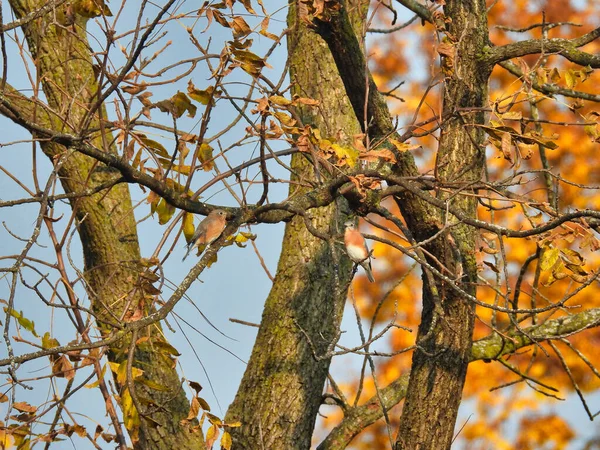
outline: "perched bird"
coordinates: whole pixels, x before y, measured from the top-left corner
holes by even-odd
[[[344,241],[347,253],[352,261],[361,265],[364,269],[370,282],[374,282],[375,280],[372,273],[369,250],[363,236],[356,228],[355,224],[351,221],[347,221],[345,224],[345,228]]]
[[[210,212],[207,217],[201,221],[195,231],[195,232],[187,246],[187,252],[181,261],[185,260],[194,247],[197,247],[201,245],[209,245],[217,239],[222,233],[226,225],[226,212],[223,210],[217,209]]]

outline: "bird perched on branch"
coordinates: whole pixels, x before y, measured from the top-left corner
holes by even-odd
[[[353,221],[347,221],[345,224],[345,228],[344,241],[347,253],[353,262],[361,265],[364,269],[370,282],[374,282],[375,280],[372,273],[370,258],[370,253],[363,235],[357,230]]]
[[[198,247],[201,245],[208,246],[218,238],[222,233],[226,226],[226,217],[227,213],[224,210],[216,209],[207,214],[209,215],[201,221],[196,229],[192,238],[187,245],[187,252],[181,261],[185,260],[194,247]]]

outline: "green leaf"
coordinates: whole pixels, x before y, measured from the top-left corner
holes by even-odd
[[[23,316],[23,313],[12,309],[10,311],[10,315],[15,318],[21,327],[26,330],[32,333],[34,336],[39,337],[35,330],[35,325],[34,321],[32,321]],[[4,311],[7,312],[7,308],[5,306]]]

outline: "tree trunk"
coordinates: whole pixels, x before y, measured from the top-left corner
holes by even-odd
[[[460,295],[447,284],[438,279],[432,286],[428,277],[424,274],[423,307],[422,318],[417,339],[419,346],[414,353],[409,383],[397,440],[397,449],[449,449],[454,436],[455,424],[471,350],[475,305]],[[448,38],[457,57],[446,57],[443,65],[446,77],[443,101],[443,117],[449,117],[443,125],[436,163],[437,177],[440,182],[471,182],[480,180],[484,161],[484,138],[482,130],[470,124],[484,124],[483,108],[487,107],[487,81],[491,70],[478,62],[478,57],[488,43],[486,6],[485,1],[447,0],[443,11],[448,19]],[[469,294],[476,295],[477,270],[475,255],[476,229],[459,224],[428,245],[427,250],[434,256],[428,260],[432,266],[456,279],[456,285]],[[476,218],[477,199],[465,195],[452,198],[451,204],[471,217]],[[440,217],[440,224],[457,222],[455,217]],[[420,230],[416,223],[408,226],[416,231]],[[430,237],[416,234],[418,241]]]
[[[70,201],[78,223],[78,229],[83,247],[87,293],[103,334],[115,330],[110,324],[120,324],[127,310],[134,311],[145,296],[141,286],[143,268],[140,264],[140,252],[136,227],[128,186],[124,182],[91,196],[73,197]],[[98,87],[92,67],[92,61],[85,30],[86,20],[77,16],[74,26],[58,26],[55,11],[50,11],[47,15],[25,24],[23,28],[50,111],[22,96],[13,98],[22,108],[20,114],[29,121],[60,132],[86,136],[98,147],[114,154],[113,138],[110,133],[103,130],[98,112],[106,118],[105,110],[101,107],[84,130],[81,126],[91,106],[96,100]],[[163,387],[166,391],[151,389],[140,383],[135,383],[135,395],[146,405],[151,404],[144,412],[150,420],[135,421],[138,411],[124,403],[124,386],[119,386],[124,419],[136,448],[169,449],[173,448],[196,449],[204,442],[201,432],[193,434],[182,428],[179,421],[187,416],[189,404],[170,355],[156,350],[155,343],[164,342],[158,323],[146,330],[149,340],[136,348],[133,366],[144,370],[143,378]],[[60,160],[59,178],[66,193],[75,194],[113,182],[120,177],[119,172],[93,159],[74,152],[58,144],[42,141],[41,146],[43,151],[55,164]],[[45,1],[11,0],[10,4],[17,17],[21,18],[45,5]],[[109,360],[120,364],[126,362],[129,343],[126,339],[109,348]],[[101,129],[100,133],[88,134],[87,129]],[[150,304],[150,299],[146,297],[146,305]],[[139,433],[139,441],[134,440]]]
[[[249,363],[236,397],[227,414],[227,420],[240,420],[243,426],[232,431],[235,449],[309,449],[331,358],[314,359],[327,353],[333,340],[337,338],[350,279],[352,265],[339,242],[343,223],[348,216],[348,207],[342,199],[330,206],[310,211],[311,224],[322,233],[336,237],[337,244],[319,239],[308,231],[301,216],[297,216],[286,225],[283,246],[273,287],[266,301],[261,324]],[[302,97],[309,97],[320,101],[319,108],[299,107],[298,112],[303,124],[319,129],[322,136],[334,136],[341,130],[348,140],[360,130],[351,106],[348,101],[331,55],[325,43],[299,19],[297,6],[290,4],[288,46],[290,58],[290,79],[294,84],[292,93]],[[302,154],[297,154],[292,157],[293,183],[290,188],[290,197],[307,191],[296,183],[316,182],[314,163]],[[327,172],[321,168],[320,177],[327,177]]]

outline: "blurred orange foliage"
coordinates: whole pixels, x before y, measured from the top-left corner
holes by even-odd
[[[463,400],[475,411],[471,417],[458,416],[456,448],[481,449],[564,449],[577,438],[577,431],[567,421],[573,410],[554,408],[563,397],[575,395],[573,380],[585,396],[600,388],[599,328],[593,328],[560,341],[530,346],[505,359],[510,366],[529,377],[528,381],[498,362],[475,361],[469,367]],[[595,103],[561,96],[549,97],[533,90],[529,83],[497,66],[490,82],[490,120],[512,127],[518,132],[535,131],[552,138],[558,149],[545,148],[547,163],[551,171],[572,183],[552,181],[560,211],[600,207],[600,196],[595,189],[585,189],[580,185],[600,185],[600,146],[582,125],[599,106]],[[501,246],[497,236],[482,233],[479,256],[481,285],[478,290],[478,300],[493,305],[506,306],[498,292],[513,299],[521,269],[528,259],[537,256],[524,271],[520,285],[519,308],[541,307],[560,300],[580,286],[572,276],[550,283],[551,270],[543,270],[544,251],[577,251],[585,260],[584,269],[598,268],[599,258],[585,233],[580,233],[568,223],[551,233],[531,239],[505,239]],[[389,92],[402,82],[389,99],[400,125],[428,120],[440,112],[441,73],[436,49],[440,37],[430,25],[423,26],[418,18],[409,26],[392,34],[377,34],[368,44],[374,76],[381,92]],[[378,309],[376,320],[380,327],[396,317],[396,322],[413,330],[391,329],[389,341],[390,351],[399,351],[413,345],[420,320],[421,273],[411,260],[386,244],[374,242],[374,267],[377,283],[370,284],[361,276],[354,282],[354,295],[362,318],[370,319]],[[599,8],[596,0],[531,0],[496,1],[488,0],[490,40],[497,46],[542,36],[542,27],[535,27],[522,32],[511,31],[543,22],[571,22],[548,30],[549,38],[573,38],[596,28]],[[488,145],[486,178],[491,181],[507,179],[518,171],[522,172],[523,185],[511,186],[511,191],[522,197],[514,201],[482,199],[478,219],[514,229],[531,229],[542,216],[527,203],[534,201],[550,206],[553,201],[541,172],[529,177],[527,171],[544,169],[537,144],[532,155],[523,154],[530,149],[515,147],[511,163],[496,146]],[[575,73],[583,69],[555,55],[535,55],[512,61],[522,70],[538,77],[553,76],[555,86],[599,94],[600,71],[589,73],[586,78]],[[411,351],[393,357],[377,359],[378,385],[383,387],[411,368]],[[478,306],[474,341],[511,325],[508,315]],[[385,423],[380,420],[352,442],[355,449],[389,449],[390,445]],[[418,139],[421,148],[414,152],[423,173],[433,174],[438,134],[433,132]],[[570,299],[568,313],[600,307],[600,290],[594,282]],[[527,327],[568,312],[553,309],[533,317],[519,316],[519,327]],[[389,11],[380,7],[371,28],[391,28]],[[362,229],[409,247],[405,240],[376,228]],[[365,379],[360,399],[365,400],[376,394],[372,380]],[[342,387],[351,400],[359,388],[357,380]],[[390,413],[394,433],[401,412],[400,405]],[[600,42],[594,41],[584,48],[588,53],[600,54]],[[419,130],[424,133],[434,128],[437,122],[433,121]],[[520,121],[538,115],[542,122]],[[341,417],[332,415],[327,422],[334,423]],[[411,15],[402,15],[398,22],[410,19]],[[578,416],[584,416],[583,406],[579,405]],[[391,289],[382,306],[377,305]],[[386,228],[396,228],[377,219]],[[396,3],[395,8],[400,12],[402,6]],[[564,367],[569,367],[572,381]]]

